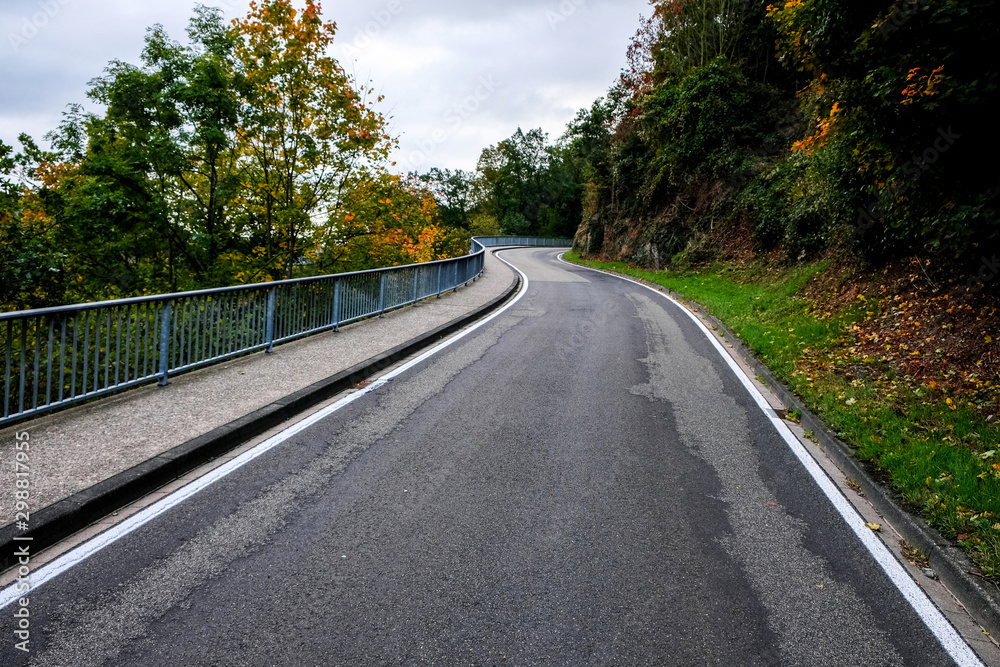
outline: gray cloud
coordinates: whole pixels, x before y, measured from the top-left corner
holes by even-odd
[[[510,135],[517,128],[543,127],[554,140],[579,109],[606,91],[624,65],[627,42],[638,26],[640,13],[648,11],[648,0],[589,0],[482,2],[451,0],[327,0],[323,16],[338,23],[334,54],[362,82],[367,81],[386,98],[380,108],[392,118],[392,130],[402,138],[396,169],[443,167],[473,169],[481,149]],[[84,102],[87,85],[113,59],[137,62],[147,27],[161,22],[172,37],[181,41],[195,2],[131,2],[127,0],[4,0],[0,8],[0,139],[10,144],[22,130],[39,138],[58,123],[66,103]],[[248,0],[222,0],[205,4],[221,6],[230,18],[245,14]],[[41,24],[29,39],[22,34],[33,20]]]

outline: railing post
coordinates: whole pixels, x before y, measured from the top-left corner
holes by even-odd
[[[379,318],[383,318],[385,309],[385,297],[387,277],[387,270],[380,273],[380,283],[379,306]]]
[[[161,311],[161,327],[160,350],[160,379],[157,386],[164,387],[169,384],[168,378],[169,364],[169,352],[171,332],[171,321],[173,300],[166,302]]]
[[[340,315],[341,280],[342,279],[335,279],[334,296],[334,304],[333,308],[334,312],[333,316],[334,320],[333,324],[334,326],[334,332],[339,331]]]
[[[266,339],[267,345],[266,353],[270,355],[273,351],[274,339],[275,307],[277,287],[272,287],[268,293],[266,324]]]
[[[437,293],[436,298],[440,298],[442,291],[441,286],[442,282],[442,271],[443,265],[439,263],[437,266],[438,270],[437,281]]]
[[[414,267],[413,294],[413,298],[412,305],[415,306],[417,302],[418,294],[420,267]]]

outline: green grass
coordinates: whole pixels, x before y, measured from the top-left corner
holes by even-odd
[[[870,314],[860,300],[835,312],[823,312],[801,295],[803,286],[813,277],[830,269],[824,262],[783,269],[758,265],[748,269],[719,264],[702,270],[679,273],[638,269],[619,262],[584,261],[575,251],[565,254],[567,260],[636,277],[665,287],[703,306],[732,329],[764,364],[854,449],[857,458],[870,464],[881,478],[910,509],[922,515],[929,523],[964,547],[986,576],[1000,579],[1000,433],[969,407],[946,403],[939,393],[897,375],[890,365],[852,355],[852,326]],[[842,371],[846,368],[861,369],[865,380],[853,379]]]

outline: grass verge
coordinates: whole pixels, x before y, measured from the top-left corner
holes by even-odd
[[[701,304],[737,334],[755,355],[842,439],[852,447],[858,459],[867,463],[909,509],[923,516],[928,523],[963,547],[987,579],[1000,581],[1000,432],[971,403],[951,397],[946,385],[915,380],[879,358],[865,353],[858,340],[859,327],[880,317],[863,295],[834,307],[803,296],[805,284],[830,269],[829,263],[822,262],[782,269],[758,265],[748,268],[722,264],[691,272],[653,271],[631,267],[623,263],[585,260],[574,251],[566,253],[565,259],[587,266],[614,271],[658,284]]]

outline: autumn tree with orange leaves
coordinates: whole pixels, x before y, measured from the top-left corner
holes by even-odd
[[[235,66],[245,85],[245,101],[241,113],[237,144],[240,154],[244,212],[255,231],[256,247],[252,250],[256,266],[249,279],[291,277],[300,263],[316,256],[316,227],[324,223],[330,210],[336,218],[346,194],[374,176],[393,144],[385,129],[385,119],[366,99],[372,90],[359,90],[351,77],[327,53],[336,33],[335,23],[322,21],[320,3],[309,0],[302,12],[295,9],[289,0],[271,0],[251,4],[247,18],[233,22],[239,40],[234,54]]]
[[[433,194],[417,179],[384,173],[351,189],[342,200],[338,215],[332,218],[317,236],[318,250],[315,267],[321,273],[357,270],[430,261],[461,255],[468,251],[470,238],[466,231],[444,224],[439,206]]]

